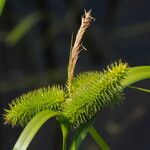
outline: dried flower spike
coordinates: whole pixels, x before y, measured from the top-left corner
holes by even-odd
[[[82,45],[82,42],[83,36],[86,31],[91,24],[92,21],[95,20],[91,15],[91,10],[87,12],[85,10],[85,14],[82,16],[81,21],[81,25],[77,33],[74,44],[71,50],[70,55],[68,69],[68,88],[70,91],[71,85],[71,83],[73,78],[75,66],[78,58],[78,54],[84,49],[86,48]]]

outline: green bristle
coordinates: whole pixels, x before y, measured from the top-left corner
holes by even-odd
[[[114,105],[120,102],[121,99],[123,94],[122,95],[122,90],[123,88],[121,83],[124,78],[126,74],[127,68],[127,64],[123,63],[120,61],[119,63],[115,63],[108,67],[107,68],[103,73],[99,72],[84,73],[75,78],[72,85],[73,93],[70,101],[66,101],[64,105],[64,114],[68,119],[70,122],[74,127],[78,127],[84,124],[85,124],[93,117],[103,108],[107,105]]]
[[[39,112],[46,109],[51,110],[59,110],[61,104],[64,100],[64,91],[58,86],[57,86],[50,88],[51,87],[45,88],[41,88],[37,90],[24,94],[20,97],[15,100],[10,104],[9,105],[9,109],[5,111],[4,117],[5,121],[13,126],[18,125],[24,126],[25,125],[29,122],[31,118]]]

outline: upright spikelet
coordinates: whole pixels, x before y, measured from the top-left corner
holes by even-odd
[[[19,125],[23,126],[27,124],[33,116],[37,114],[39,112],[46,109],[51,110],[59,110],[61,104],[64,100],[64,92],[59,86],[55,87],[57,86],[50,88],[51,87],[45,88],[41,88],[37,90],[33,91],[23,95],[15,100],[10,104],[9,105],[10,108],[7,110],[5,110],[4,118],[7,124],[8,123],[12,125],[12,126]]]
[[[74,93],[70,99],[64,103],[64,114],[66,117],[74,127],[78,127],[84,124],[85,124],[97,114],[101,109],[107,105],[111,104],[115,104],[119,102],[122,97],[122,90],[123,88],[121,83],[124,78],[126,74],[127,66],[127,64],[123,63],[120,61],[119,63],[115,63],[113,64],[109,67],[102,73],[95,72],[82,74],[78,77],[74,79],[72,86],[72,89],[74,89],[73,93]]]

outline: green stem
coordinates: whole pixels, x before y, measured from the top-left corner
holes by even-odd
[[[62,149],[63,150],[67,150],[67,140],[69,132],[69,128],[68,124],[64,123],[62,123],[60,124],[63,138]]]
[[[89,132],[93,138],[97,143],[102,150],[110,150],[109,146],[107,144],[102,137],[96,130],[94,127],[92,127],[88,128],[88,130]]]

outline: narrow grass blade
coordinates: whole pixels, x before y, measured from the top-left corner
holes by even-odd
[[[127,77],[124,79],[123,84],[125,87],[126,87],[132,84],[142,80],[149,79],[150,79],[150,66],[136,66],[138,67],[134,67],[130,68],[128,72],[127,73]]]
[[[88,133],[88,127],[89,129],[95,120],[96,118],[95,116],[90,122],[83,126],[77,129],[77,131],[76,131],[74,136],[69,150],[78,150],[81,144],[86,137]]]
[[[150,90],[148,89],[138,87],[132,86],[127,86],[130,88],[134,89],[145,92],[150,93]]]
[[[6,0],[0,0],[0,17],[2,13],[2,12],[6,2]]]
[[[14,150],[26,150],[28,147],[30,143],[34,137],[35,135],[43,124],[49,119],[55,116],[60,115],[60,113],[52,111],[46,110],[44,111],[43,111],[38,114],[34,117],[33,118],[28,124],[23,131],[15,145],[13,149]]]
[[[109,146],[107,144],[102,137],[97,131],[94,127],[92,127],[88,128],[88,130],[89,132],[93,138],[97,143],[100,149],[101,148],[103,150],[110,150]]]

